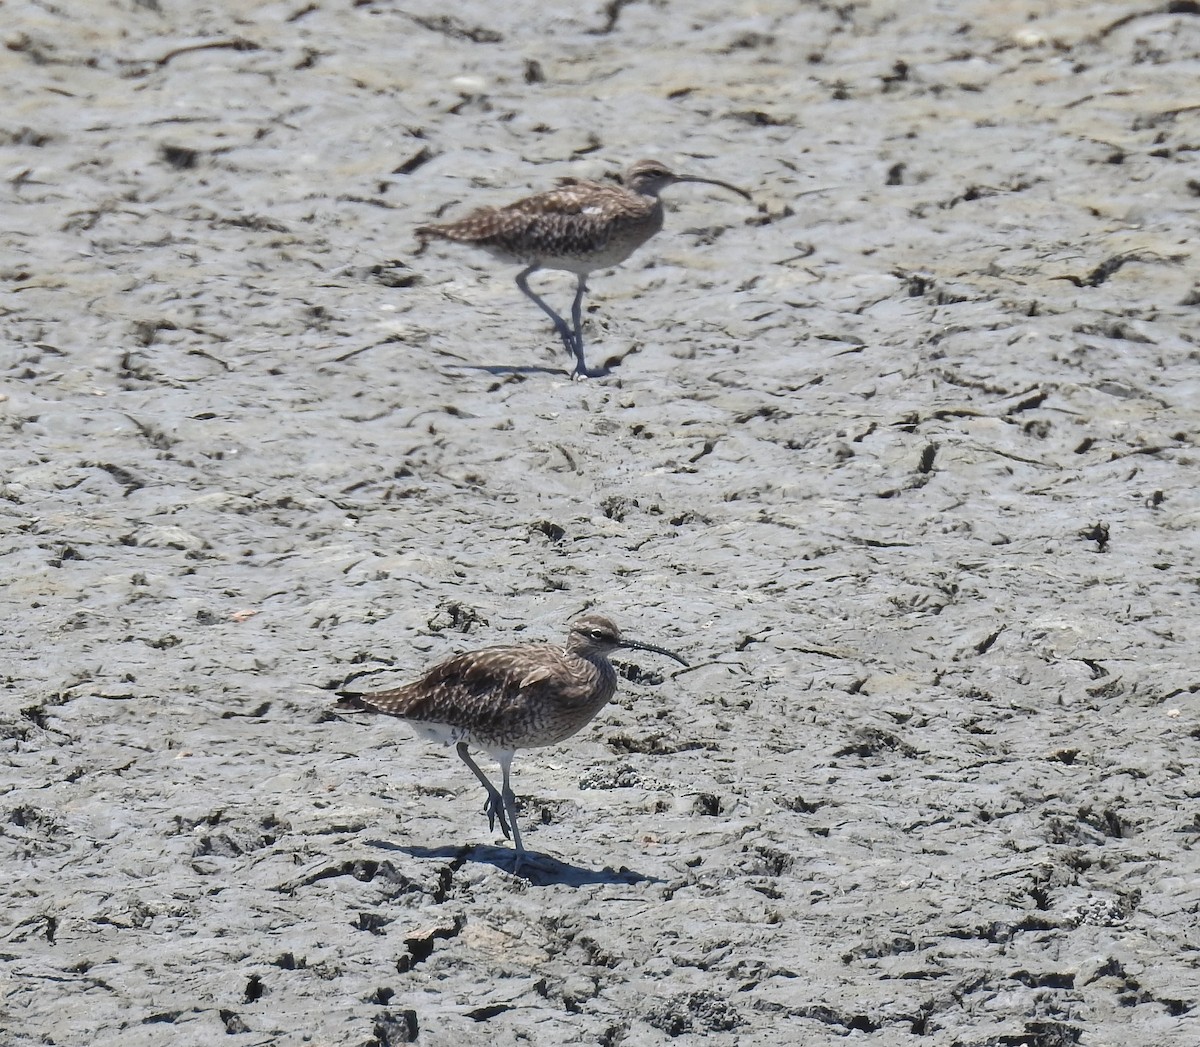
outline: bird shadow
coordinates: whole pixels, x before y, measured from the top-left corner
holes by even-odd
[[[527,851],[519,871],[513,871],[516,852],[510,848],[483,846],[461,846],[447,845],[436,847],[413,845],[403,845],[381,840],[370,840],[366,845],[386,850],[401,852],[418,859],[438,859],[491,865],[535,886],[547,886],[554,885],[576,887],[598,884],[645,884],[666,882],[660,878],[624,868],[615,871],[611,867],[593,868],[571,864],[537,852]]]
[[[555,367],[547,365],[523,365],[477,364],[463,363],[453,365],[459,369],[480,371],[494,376],[543,374],[594,379],[608,377],[623,363],[624,356],[611,355],[597,367],[589,368],[582,372],[577,373],[565,367]]]
[[[481,371],[495,376],[541,374],[561,376],[569,372],[564,368],[539,365],[510,365],[488,364],[464,364],[455,365],[458,369]]]

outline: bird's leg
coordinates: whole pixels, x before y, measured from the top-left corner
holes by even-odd
[[[584,295],[587,290],[585,274],[579,274],[576,293],[572,307],[572,319],[574,327],[573,350],[576,360],[575,374],[584,377],[600,377],[605,371],[595,372],[590,371],[587,366],[584,353],[582,326],[582,304]]]
[[[581,346],[577,351],[576,344],[576,337],[564,319],[558,314],[539,296],[528,286],[527,277],[539,267],[531,266],[519,273],[516,279],[517,285],[523,294],[532,301],[552,320],[553,324],[567,351],[579,359],[581,355]]]
[[[465,742],[459,742],[456,748],[459,757],[471,770],[487,791],[488,799],[483,812],[489,817],[489,830],[494,831],[496,819],[499,819],[502,831],[506,839],[512,838],[512,834],[505,812],[505,803],[500,793],[489,780],[470,756]]]
[[[512,830],[514,846],[519,855],[525,851],[522,843],[517,824],[516,800],[510,784],[510,775],[513,752],[503,752],[498,757],[502,772],[502,797]]]

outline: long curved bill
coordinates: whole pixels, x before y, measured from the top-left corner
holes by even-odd
[[[729,183],[718,180],[696,176],[681,175],[677,175],[675,180],[678,182],[691,182],[709,184],[727,189],[749,201],[752,199],[750,193]]]
[[[620,640],[620,646],[624,647],[642,650],[663,655],[673,659],[686,667],[691,666],[683,657],[676,653],[662,647],[646,643],[625,639]]]

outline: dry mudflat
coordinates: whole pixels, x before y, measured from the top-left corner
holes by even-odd
[[[0,745],[0,1039],[6,1047],[477,1044],[1195,1047],[1200,1041],[1200,327],[1196,4],[1137,2],[791,2],[200,2],[4,3],[0,68],[0,517]],[[330,694],[352,672],[398,681],[461,648],[560,637],[569,616],[589,606],[690,659],[691,670],[633,651],[619,698],[567,746],[519,756],[515,783],[536,871],[516,879],[467,770],[400,724],[335,717]],[[668,228],[619,269],[592,277],[588,353],[610,375],[572,383],[553,333],[499,263],[443,244],[418,254],[413,226],[578,176],[602,177],[643,156],[748,187],[753,205],[696,184],[670,190]],[[562,309],[571,279],[549,272],[534,282]]]

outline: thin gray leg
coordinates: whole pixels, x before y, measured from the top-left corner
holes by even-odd
[[[552,321],[567,351],[579,359],[581,351],[576,349],[576,338],[564,319],[558,314],[539,296],[529,287],[527,279],[530,274],[537,270],[538,266],[529,266],[516,276],[517,285],[523,294],[537,305]]]
[[[483,812],[489,817],[489,830],[494,831],[495,823],[498,817],[505,839],[513,838],[505,813],[505,805],[503,797],[469,755],[466,742],[458,742],[456,749],[458,755],[474,774],[487,791],[488,799]],[[516,839],[519,847],[519,835]],[[507,772],[505,779],[507,783]]]
[[[502,797],[512,829],[514,846],[518,854],[522,854],[524,849],[517,825],[517,817],[515,797],[510,784],[510,777],[511,765],[514,754],[510,751],[498,753],[497,758],[502,770]]]
[[[572,307],[572,319],[574,327],[574,344],[573,351],[576,357],[576,365],[575,374],[586,377],[598,377],[604,372],[592,372],[588,369],[584,354],[582,326],[582,301],[587,290],[586,281],[586,275],[579,273],[576,293]]]

